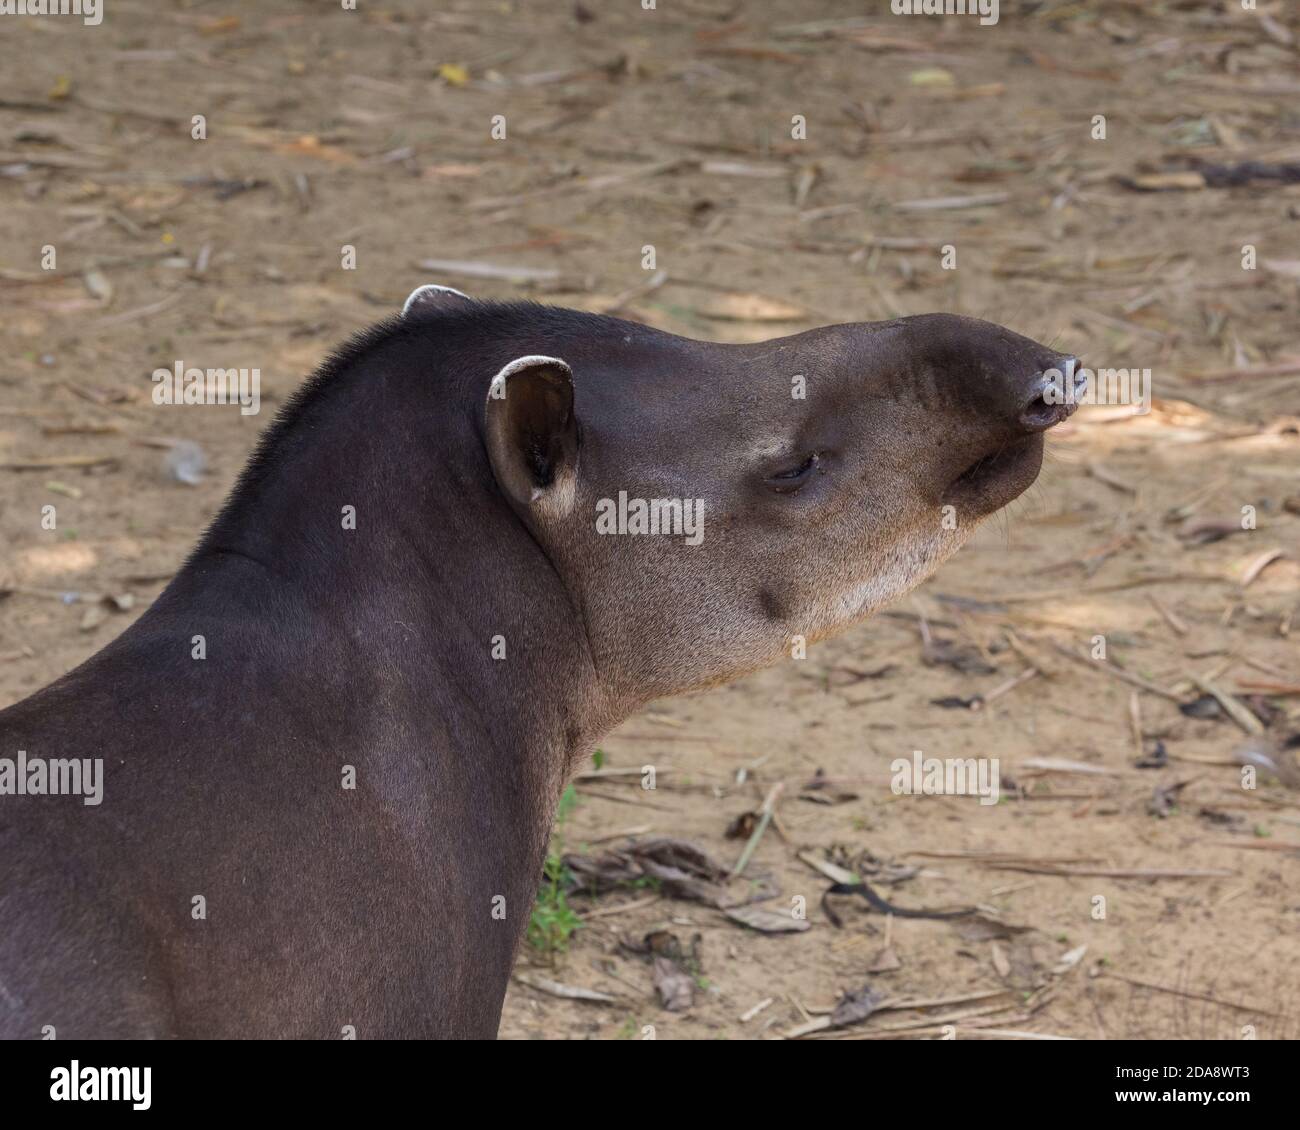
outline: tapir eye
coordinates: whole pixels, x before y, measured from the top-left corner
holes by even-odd
[[[820,456],[816,453],[812,453],[800,464],[766,478],[766,484],[779,493],[789,493],[797,490],[813,478],[820,464]]]

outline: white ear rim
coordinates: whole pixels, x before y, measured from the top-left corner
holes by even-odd
[[[495,375],[490,383],[488,395],[489,399],[503,399],[505,395],[505,386],[509,377],[522,370],[537,365],[548,365],[558,367],[572,380],[572,370],[566,362],[559,358],[543,355],[524,355],[508,363]]]
[[[530,502],[555,519],[571,513],[576,501],[576,464],[544,491],[534,486]],[[552,366],[562,371],[572,384],[572,368],[560,358],[546,355],[523,355],[509,362],[490,381],[487,397],[488,412],[493,412],[491,404],[492,400],[505,400],[507,393],[507,383],[511,376],[525,369],[539,365]]]
[[[425,284],[412,291],[402,307],[401,316],[405,317],[412,306],[416,304],[424,294],[447,293],[469,300],[469,296],[454,288],[435,284]]]

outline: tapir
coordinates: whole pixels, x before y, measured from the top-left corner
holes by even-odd
[[[536,304],[477,301],[447,287],[423,286],[397,316],[349,341],[296,392],[267,431],[220,512],[156,602],[111,644],[55,683],[0,713],[0,756],[102,764],[101,803],[70,795],[0,794],[0,1035],[23,1038],[491,1038],[536,894],[558,797],[604,733],[652,700],[721,683],[791,658],[793,645],[840,633],[922,581],[988,517],[1035,482],[1048,430],[1071,413],[1073,400],[1051,395],[1053,376],[1076,360],[989,322],[944,313],[829,326],[757,344],[702,343],[620,319]]]

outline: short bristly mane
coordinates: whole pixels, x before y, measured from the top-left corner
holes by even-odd
[[[347,388],[349,379],[380,353],[391,354],[395,345],[409,345],[420,354],[430,355],[429,379],[445,378],[457,369],[472,369],[475,358],[466,357],[466,328],[471,327],[474,342],[491,343],[495,351],[535,352],[537,341],[584,337],[626,336],[630,332],[654,332],[641,325],[606,316],[560,308],[529,301],[502,302],[470,300],[459,306],[422,311],[418,307],[406,316],[393,316],[354,334],[336,349],[294,390],[256,444],[225,501],[192,554],[190,559],[212,546],[215,534],[237,520],[247,503],[280,464],[286,450],[316,414],[324,410],[334,396]],[[481,374],[484,396],[492,373]]]

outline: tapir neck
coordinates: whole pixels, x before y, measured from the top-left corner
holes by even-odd
[[[620,719],[597,683],[581,616],[543,552],[498,494],[486,466],[457,482],[448,451],[423,468],[397,467],[394,453],[340,448],[342,459],[305,457],[299,474],[280,473],[212,530],[159,609],[205,607],[250,626],[302,676],[307,696],[335,676],[355,709],[381,715],[385,725],[435,731],[456,717],[474,718],[474,739],[447,747],[446,756],[483,759],[495,752],[529,760],[529,770],[549,785],[538,802],[550,805],[571,765],[599,735]],[[368,701],[356,692],[366,687],[374,694]]]
[[[405,689],[375,706],[387,710],[400,701],[413,723],[467,710],[477,715],[482,738],[544,762],[547,779],[565,774],[574,758],[627,711],[610,702],[597,679],[580,609],[541,548],[502,496],[483,450],[476,402],[425,378],[356,372],[339,377],[324,410],[279,441],[280,450],[267,469],[253,468],[186,568],[196,601],[218,576],[228,580],[235,606],[245,606],[277,636],[302,632],[310,655],[332,642],[352,681],[381,671]]]
[[[497,1007],[536,892],[552,819],[566,779],[597,738],[621,718],[596,677],[580,613],[544,553],[499,494],[472,426],[446,426],[436,435],[412,423],[411,405],[393,396],[390,412],[363,402],[315,423],[309,443],[291,444],[270,467],[254,468],[179,576],[122,643],[123,648],[169,649],[182,673],[171,690],[194,735],[203,709],[227,756],[254,760],[267,792],[282,797],[313,788],[323,806],[337,803],[339,774],[353,766],[362,808],[339,833],[370,838],[375,871],[384,873],[386,909],[435,951],[412,962],[407,979],[440,978],[428,995],[454,1019],[458,994],[477,994],[465,1009]],[[392,1008],[412,987],[397,977]]]

